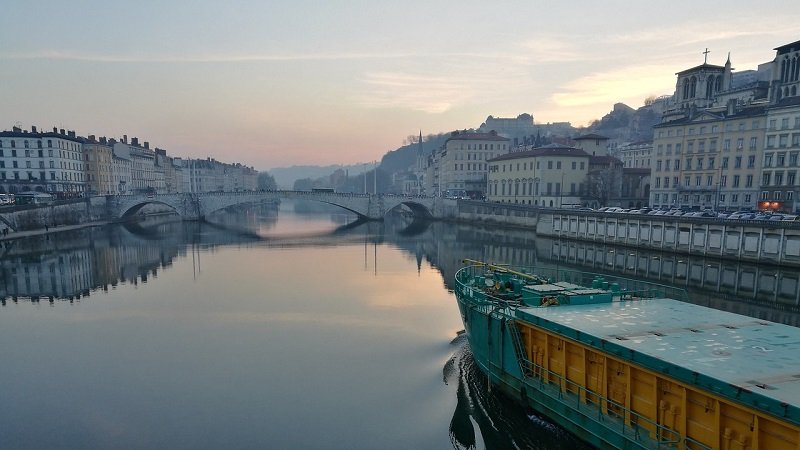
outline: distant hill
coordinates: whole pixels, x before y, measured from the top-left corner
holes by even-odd
[[[651,141],[653,137],[653,126],[659,123],[661,119],[661,113],[656,105],[647,105],[634,109],[622,103],[616,103],[611,111],[600,119],[595,121],[588,127],[587,132],[601,134],[619,142]]]
[[[353,165],[339,165],[317,166],[308,165],[274,168],[267,171],[274,179],[279,189],[292,189],[296,180],[305,178],[316,179],[329,176],[337,170],[342,170],[349,173],[352,176],[362,173],[364,169],[363,164],[357,164]]]
[[[416,164],[419,147],[419,143],[415,142],[400,147],[385,154],[381,161],[380,167],[382,171],[389,173],[394,173],[407,170]],[[433,150],[442,146],[450,134],[442,133],[444,134],[432,134],[424,137],[422,149],[423,153],[427,156],[431,154]]]

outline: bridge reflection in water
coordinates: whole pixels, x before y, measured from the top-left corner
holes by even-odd
[[[196,223],[152,223],[76,231],[50,238],[44,236],[18,241],[9,247],[0,248],[0,297],[3,301],[17,299],[79,299],[95,290],[107,290],[121,283],[145,283],[171,266],[173,258],[190,257],[189,253],[226,245],[263,245],[279,247],[313,246],[367,242],[374,245],[388,244],[412,254],[420,265],[426,260],[441,271],[444,284],[452,290],[451,280],[465,258],[520,265],[547,267],[568,266],[582,270],[618,274],[686,288],[693,302],[764,319],[800,326],[800,271],[773,266],[632,249],[624,247],[540,237],[526,230],[503,229],[436,222],[410,221],[406,216],[384,222],[348,223],[330,232],[277,239],[264,238],[253,231],[266,222],[277,221],[277,215],[273,212],[238,216],[235,223],[213,226]]]

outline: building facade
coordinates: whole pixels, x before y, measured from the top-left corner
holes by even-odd
[[[498,156],[508,153],[511,148],[509,140],[493,132],[485,133],[454,132],[447,140],[434,161],[440,167],[435,175],[438,183],[437,189],[440,196],[448,190],[465,190],[468,196],[472,198],[482,198],[486,195],[487,171],[487,161]]]
[[[59,198],[69,198],[83,195],[87,189],[84,157],[82,143],[74,132],[54,128],[52,132],[42,133],[33,126],[29,132],[14,126],[11,131],[0,132],[0,189],[6,193],[15,193],[29,191],[44,192],[52,194]]]
[[[589,166],[589,155],[581,149],[554,144],[547,146],[525,151],[509,153],[488,160],[487,200],[497,202],[553,207],[562,207],[581,204],[581,197],[586,194],[586,185]]]

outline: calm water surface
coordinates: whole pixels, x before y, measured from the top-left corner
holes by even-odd
[[[152,223],[87,230],[17,241],[1,249],[0,279],[3,301],[0,310],[0,434],[3,448],[23,449],[164,448],[269,448],[380,449],[514,448],[570,449],[583,447],[573,437],[485,388],[485,381],[473,364],[465,340],[457,334],[463,327],[449,284],[461,257],[481,257],[493,252],[470,229],[445,225],[406,228],[407,222],[346,226],[354,218],[330,213],[297,212],[285,202],[279,212],[266,208],[215,217],[216,225]]]

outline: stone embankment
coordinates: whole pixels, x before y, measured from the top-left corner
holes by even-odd
[[[527,228],[538,235],[570,240],[578,240],[661,251],[762,263],[788,265],[800,267],[800,222],[741,220],[732,220],[712,218],[659,216],[622,214],[530,207],[521,205],[466,201],[460,201],[457,220],[461,221]]]

